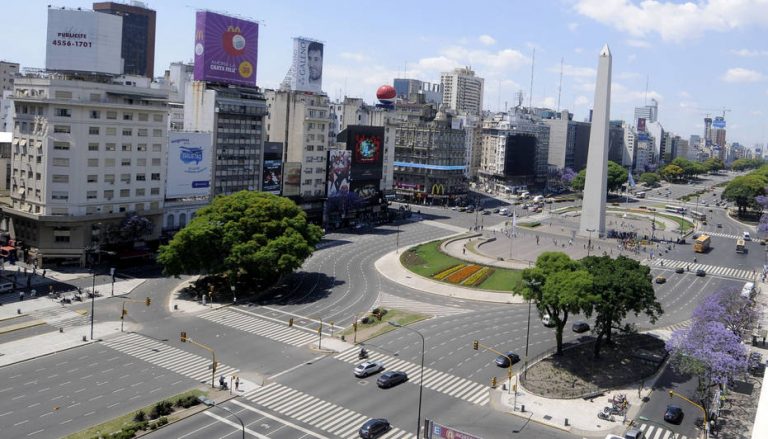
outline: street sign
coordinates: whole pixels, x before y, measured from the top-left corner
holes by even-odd
[[[429,438],[461,439],[481,439],[481,438],[450,428],[444,426],[436,423],[432,421],[428,421],[431,423]]]

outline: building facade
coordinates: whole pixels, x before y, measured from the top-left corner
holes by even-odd
[[[484,79],[476,76],[474,71],[467,67],[454,69],[452,72],[446,72],[441,74],[441,83],[443,95],[442,103],[459,114],[466,114],[481,115],[483,110]]]
[[[11,163],[11,205],[3,212],[10,220],[9,230],[13,239],[22,241],[29,252],[24,256],[41,264],[64,259],[77,260],[86,264],[86,256],[111,244],[113,233],[127,215],[133,212],[151,221],[156,227],[146,239],[156,239],[160,230],[165,182],[167,134],[167,91],[116,83],[110,78],[93,78],[87,81],[51,74],[17,78],[13,96],[15,111]]]
[[[430,83],[414,79],[408,79],[396,78],[393,82],[397,98],[408,102],[415,103],[432,104],[438,107],[443,101],[443,89],[441,84]]]
[[[634,118],[633,123],[637,123],[638,119],[645,119],[646,123],[650,123],[657,122],[658,118],[658,103],[655,99],[651,99],[651,105],[646,105],[642,107],[636,107],[634,111]]]
[[[124,61],[124,74],[129,75],[145,76],[143,77],[154,78],[155,39],[156,31],[156,11],[149,9],[142,1],[132,0],[127,4],[115,2],[97,2],[93,4],[93,10],[98,12],[121,16],[123,20],[121,55]]]

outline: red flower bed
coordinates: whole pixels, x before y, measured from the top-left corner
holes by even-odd
[[[469,265],[451,274],[451,275],[446,278],[446,280],[451,283],[458,284],[462,282],[467,278],[482,268],[481,266],[477,265]]]

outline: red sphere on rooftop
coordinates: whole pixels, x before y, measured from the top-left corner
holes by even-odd
[[[393,100],[396,96],[396,91],[394,87],[390,85],[381,85],[377,90],[376,95],[379,100]]]

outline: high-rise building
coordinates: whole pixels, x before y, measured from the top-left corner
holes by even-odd
[[[399,79],[394,79],[394,87],[396,91],[396,96],[400,99],[414,103],[433,104],[438,107],[442,102],[443,96],[442,85],[422,81],[414,79]]]
[[[15,108],[11,182],[11,205],[3,211],[9,218],[12,238],[23,241],[28,251],[27,257],[41,264],[61,260],[78,260],[85,265],[87,256],[109,244],[128,213],[134,212],[155,224],[152,234],[143,238],[156,239],[160,230],[165,189],[167,133],[167,91],[148,87],[148,83],[138,86],[133,82],[119,83],[98,76],[85,81],[82,75],[74,79],[60,75],[37,74],[16,78],[13,99]]]
[[[570,114],[567,110],[563,110],[558,119],[543,119],[543,123],[550,127],[549,141],[548,164],[559,169],[569,168],[577,172],[586,167],[589,139],[590,123],[584,122],[573,121]]]
[[[123,19],[121,55],[124,63],[124,74],[143,76],[150,78],[154,77],[155,40],[156,28],[156,11],[147,8],[143,1],[131,0],[128,4],[113,2],[101,2],[93,3],[93,9],[98,12],[121,16]]]
[[[11,130],[12,105],[12,100],[8,98],[12,95],[12,93],[15,77],[19,72],[19,64],[0,60],[0,132],[7,132]]]
[[[634,129],[630,124],[624,123],[621,126],[623,133],[623,145],[624,147],[621,162],[622,166],[628,167],[633,170],[638,169],[636,166],[637,144],[636,146],[637,137]]]
[[[689,142],[689,146],[692,148],[697,148],[700,146],[701,142],[701,136],[693,134],[694,135],[690,135]]]
[[[704,120],[705,125],[704,136],[704,145],[701,146],[704,146],[709,147],[713,144],[712,131],[712,120],[708,115]]]
[[[637,123],[638,119],[645,119],[646,123],[650,123],[657,122],[658,118],[658,103],[655,99],[651,99],[651,104],[640,107],[636,107],[634,111],[634,118],[633,123]]]
[[[18,63],[9,62],[0,60],[0,91],[9,91],[13,89],[15,75],[19,73],[19,69],[20,67]]]
[[[468,67],[464,68],[457,68],[450,72],[441,73],[441,83],[443,94],[442,103],[460,114],[464,113],[468,114],[479,115],[483,112],[483,102],[484,82],[483,78],[475,76],[475,72]]]
[[[726,145],[726,122],[724,118],[720,116],[715,117],[712,123],[712,143],[721,147]]]

